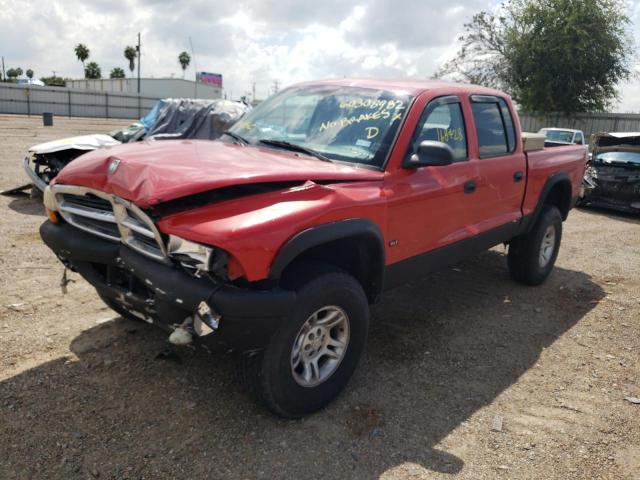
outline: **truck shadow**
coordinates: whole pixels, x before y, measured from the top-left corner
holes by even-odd
[[[1,478],[66,478],[86,477],[97,470],[102,478],[375,478],[408,462],[435,472],[457,473],[464,469],[465,460],[436,446],[476,412],[493,401],[537,362],[541,352],[580,320],[605,294],[586,274],[557,267],[545,286],[531,288],[516,285],[507,278],[504,255],[492,250],[472,260],[386,294],[374,310],[367,355],[346,391],[323,412],[298,421],[279,420],[257,406],[236,382],[231,356],[192,351],[155,358],[165,345],[165,335],[152,327],[118,318],[85,331],[69,346],[77,358],[60,358],[27,370],[0,383],[0,456]]]
[[[579,206],[579,210],[584,213],[596,216],[600,216],[619,221],[636,224],[640,223],[640,213],[634,213],[611,209],[595,206]]]
[[[21,195],[13,198],[8,205],[8,208],[18,213],[25,215],[40,216],[44,216],[46,215],[42,199],[40,198],[31,198],[27,195]]]

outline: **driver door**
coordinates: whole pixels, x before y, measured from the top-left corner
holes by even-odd
[[[401,278],[394,279],[394,273],[412,265],[411,260],[418,260],[414,265],[420,267],[426,255],[433,251],[468,237],[475,232],[471,210],[474,199],[473,183],[477,178],[476,163],[469,161],[469,154],[467,134],[469,130],[460,98],[456,96],[438,97],[427,104],[414,132],[407,155],[413,154],[422,140],[433,140],[446,143],[454,150],[454,163],[444,166],[430,166],[412,169],[399,169],[389,176],[385,184],[389,212],[388,231],[387,264],[391,264],[389,284],[402,282]]]

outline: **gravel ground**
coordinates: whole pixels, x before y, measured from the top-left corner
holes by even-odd
[[[257,406],[236,382],[232,356],[187,350],[172,356],[157,356],[166,349],[166,335],[150,326],[122,319],[103,305],[89,285],[74,274],[67,296],[60,295],[61,266],[40,240],[36,229],[44,219],[41,205],[27,197],[0,197],[0,408],[0,478],[104,479],[207,478],[420,479],[424,478],[593,479],[640,479],[640,407],[624,397],[640,397],[640,219],[602,211],[574,210],[565,224],[563,242],[555,271],[543,286],[531,289],[509,281],[502,247],[386,294],[374,309],[368,351],[347,390],[324,411],[299,421],[281,421]],[[19,162],[29,145],[74,134],[108,131],[130,122],[56,118],[54,128],[42,128],[40,118],[0,116],[0,190],[26,182]]]

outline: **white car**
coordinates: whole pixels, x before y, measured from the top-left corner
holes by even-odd
[[[538,133],[545,135],[547,141],[556,143],[567,144],[575,144],[582,145],[586,148],[589,146],[585,139],[585,136],[582,130],[558,128],[541,128]]]

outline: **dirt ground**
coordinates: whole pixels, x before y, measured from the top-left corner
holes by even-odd
[[[374,309],[368,350],[347,390],[325,410],[300,421],[279,420],[255,404],[237,383],[232,356],[187,350],[176,356],[157,356],[166,349],[166,335],[150,325],[124,320],[105,307],[89,285],[76,275],[65,297],[59,289],[62,266],[40,240],[37,228],[45,219],[41,205],[27,197],[0,197],[0,479],[158,479],[256,479],[429,479],[433,478],[488,479],[640,479],[640,407],[624,397],[640,397],[640,219],[604,211],[574,210],[564,226],[563,243],[555,271],[544,285],[533,289],[512,283],[507,272],[503,247],[386,294]],[[44,128],[39,118],[0,116],[0,190],[26,183],[20,160],[30,145],[75,134],[107,131],[130,122],[56,118],[54,127]]]

